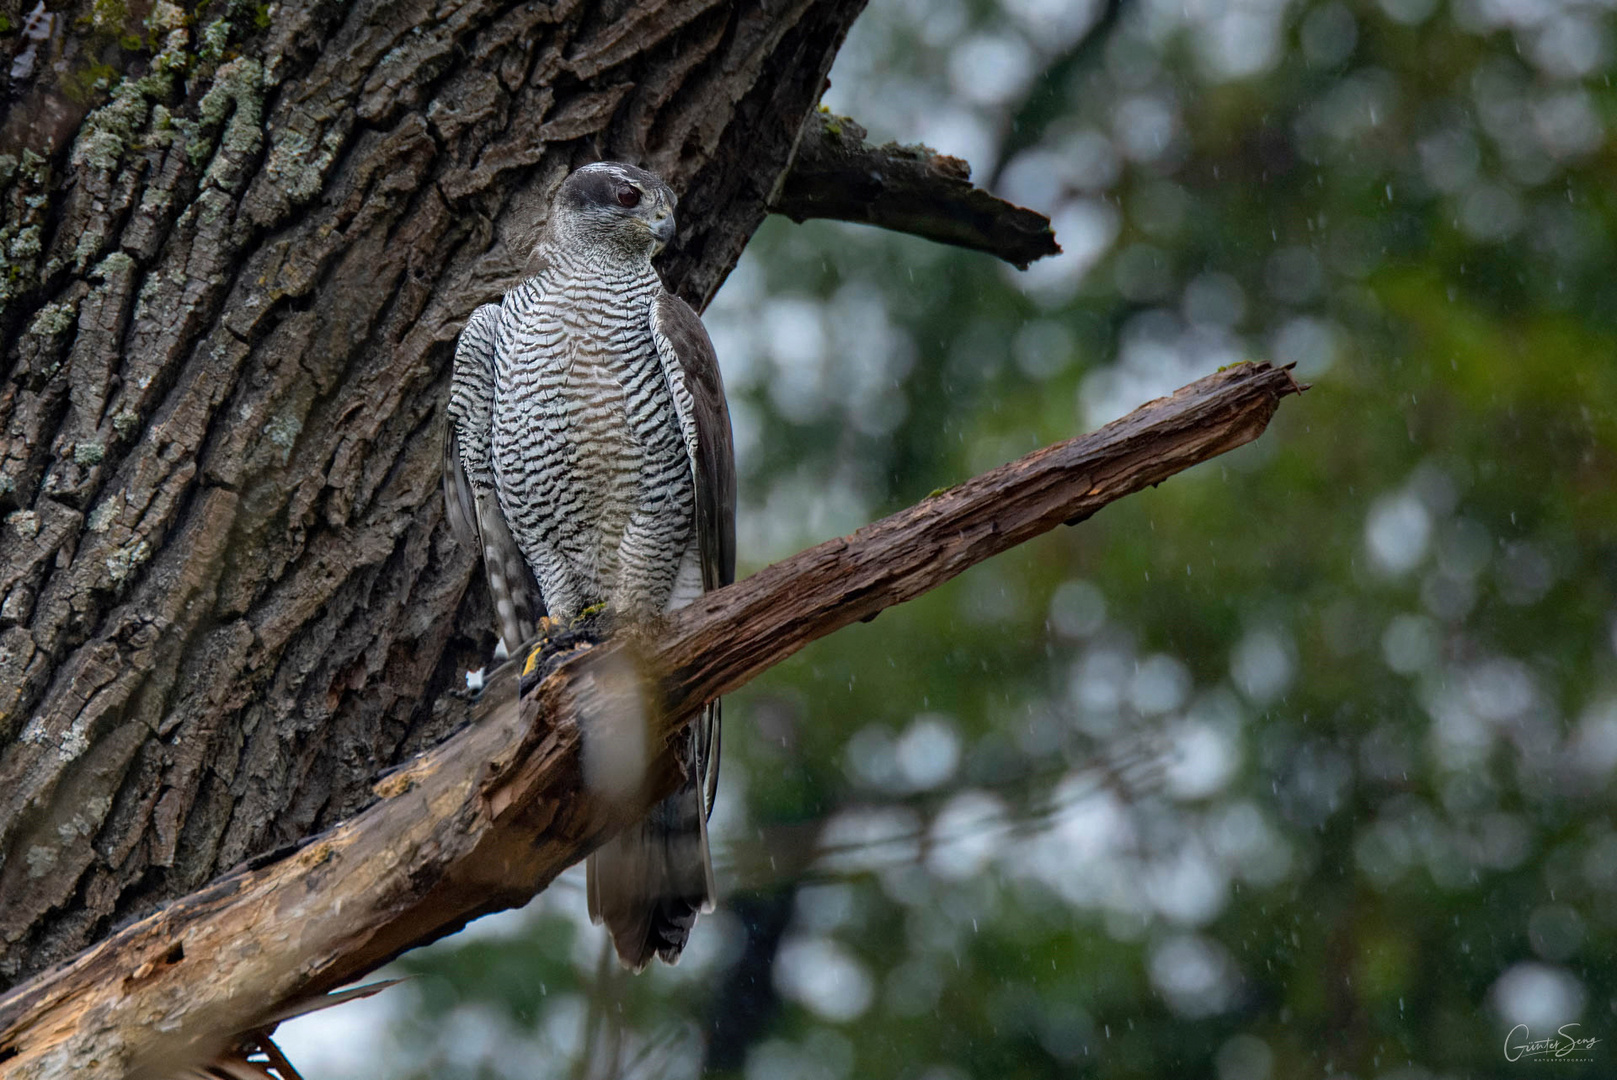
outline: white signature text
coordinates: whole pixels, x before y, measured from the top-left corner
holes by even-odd
[[[1527,1025],[1520,1024],[1512,1028],[1505,1038],[1504,1054],[1507,1061],[1513,1062],[1524,1058],[1545,1057],[1564,1058],[1576,1052],[1588,1053],[1600,1039],[1593,1037],[1578,1037],[1570,1033],[1580,1024],[1572,1023],[1561,1026],[1555,1035],[1547,1038],[1533,1039]]]

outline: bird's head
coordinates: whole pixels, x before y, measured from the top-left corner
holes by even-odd
[[[654,256],[673,238],[675,227],[674,210],[677,200],[671,188],[654,173],[618,162],[599,162],[578,168],[564,180],[551,211],[551,224],[555,232],[594,244],[606,245],[630,255]]]

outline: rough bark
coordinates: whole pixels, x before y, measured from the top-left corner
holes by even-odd
[[[162,1074],[216,1051],[222,1038],[257,1026],[289,1002],[335,988],[485,912],[522,903],[678,783],[675,755],[662,752],[704,702],[734,689],[817,638],[926,591],[978,562],[1259,436],[1283,396],[1299,389],[1287,372],[1264,365],[1239,365],[1157,401],[1093,434],[1045,448],[842,538],[819,545],[705,597],[662,625],[614,635],[602,642],[569,633],[556,641],[519,699],[515,663],[504,666],[474,708],[470,726],[379,781],[374,805],[288,854],[241,868],[0,998],[0,1060],[15,1080]],[[643,732],[648,753],[628,784],[613,788],[614,759],[633,732]]]
[[[555,2],[285,0],[272,6],[220,1],[188,13],[168,4],[67,4],[36,39],[23,32],[33,0],[1,0],[5,117],[0,123],[0,772],[0,986],[42,968],[253,855],[319,832],[363,805],[376,772],[443,737],[457,720],[442,693],[488,652],[486,600],[440,521],[438,429],[453,336],[468,312],[516,279],[554,187],[571,167],[602,155],[641,162],[663,174],[682,195],[679,236],[663,269],[672,286],[698,305],[714,292],[763,215],[842,36],[864,0]]]

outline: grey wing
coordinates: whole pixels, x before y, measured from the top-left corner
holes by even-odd
[[[733,583],[735,575],[735,536],[736,482],[732,430],[721,374],[712,342],[697,314],[682,300],[665,290],[659,294],[652,311],[652,331],[680,418],[695,481],[697,538],[704,592]],[[706,721],[697,732],[697,765],[703,777],[706,810],[710,815],[716,790],[720,753],[720,703],[716,700],[707,708]]]
[[[659,294],[652,311],[652,332],[678,409],[695,480],[697,530],[705,591],[734,582],[736,482],[731,426],[719,365],[710,339],[698,316],[683,300],[665,291]]]
[[[506,524],[495,490],[491,453],[491,432],[495,385],[496,334],[501,307],[489,303],[476,309],[457,340],[447,417],[443,482],[447,517],[461,543],[475,543],[483,561],[498,620],[498,631],[508,654],[533,635],[539,595],[525,561]]]
[[[475,310],[457,339],[447,417],[443,481],[447,516],[458,540],[465,545],[475,542],[477,534],[476,502],[480,492],[492,492],[493,480],[490,462],[490,435],[494,387],[495,328],[501,308],[490,303]]]

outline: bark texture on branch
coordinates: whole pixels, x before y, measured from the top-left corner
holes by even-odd
[[[570,167],[605,155],[655,168],[682,194],[679,235],[663,268],[671,285],[699,306],[718,286],[761,219],[842,37],[864,0],[795,0],[765,5],[717,0],[396,0],[121,5],[69,0],[35,38],[0,36],[0,252],[0,718],[0,987],[40,969],[252,856],[327,828],[365,803],[376,772],[442,737],[458,722],[441,693],[487,653],[490,619],[469,552],[455,549],[440,521],[438,428],[454,335],[468,312],[516,280],[554,188]],[[19,0],[0,0],[14,28],[28,15]]]
[[[805,123],[799,147],[770,209],[801,222],[814,217],[864,223],[990,254],[1024,270],[1034,260],[1061,252],[1048,217],[1001,199],[970,183],[970,164],[925,147],[891,144],[875,147],[865,143],[866,130],[852,120],[820,109]]]
[[[404,949],[449,933],[479,914],[522,903],[676,784],[672,756],[653,752],[652,765],[633,789],[609,798],[602,790],[599,747],[620,745],[622,729],[643,724],[651,748],[664,748],[701,703],[741,685],[816,638],[924,592],[978,562],[1259,436],[1282,397],[1299,389],[1287,372],[1264,365],[1241,365],[1197,382],[1087,436],[1045,448],[842,538],[812,548],[700,600],[658,628],[597,643],[563,640],[532,690],[518,700],[513,665],[502,668],[475,708],[475,723],[376,784],[376,804],[283,857],[235,871],[0,998],[0,1054],[9,1078],[120,1077],[130,1068],[169,1069],[215,1049],[221,1036],[252,1028],[284,1004],[361,977]]]

